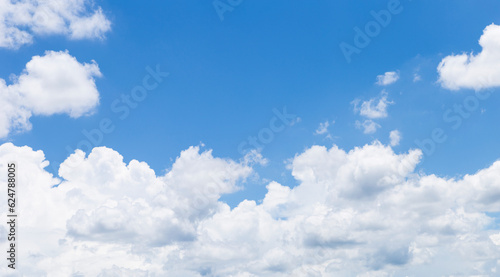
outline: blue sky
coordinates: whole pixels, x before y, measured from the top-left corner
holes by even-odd
[[[464,75],[437,69],[445,58],[464,53],[476,55],[483,50],[478,41],[491,23],[500,24],[500,2],[491,0],[473,1],[420,1],[402,0],[398,5],[402,11],[391,15],[390,22],[372,37],[368,45],[346,59],[340,46],[343,42],[355,46],[356,28],[362,29],[375,20],[372,12],[386,11],[393,1],[239,1],[220,17],[214,3],[226,3],[231,1],[198,2],[190,1],[85,1],[87,10],[75,17],[100,10],[104,16],[94,31],[78,36],[78,31],[62,30],[47,34],[29,25],[18,27],[33,35],[32,41],[12,47],[0,47],[0,76],[8,85],[15,84],[32,57],[45,55],[46,51],[65,52],[82,64],[95,61],[101,76],[93,76],[100,103],[88,109],[87,115],[70,117],[67,109],[53,109],[45,115],[36,115],[38,107],[33,103],[32,128],[9,132],[1,141],[42,151],[51,165],[44,169],[60,179],[55,184],[68,179],[58,175],[59,167],[86,137],[83,132],[98,128],[103,120],[111,121],[114,129],[91,147],[105,146],[121,154],[126,164],[133,160],[144,162],[160,177],[172,171],[181,152],[193,146],[201,146],[201,151],[212,150],[212,156],[237,161],[245,158],[238,145],[262,132],[276,116],[275,110],[285,111],[297,117],[257,150],[268,163],[252,165],[253,175],[244,182],[236,181],[242,189],[231,194],[221,194],[222,200],[232,208],[238,207],[245,199],[261,202],[269,191],[268,185],[272,180],[292,189],[306,183],[295,163],[314,146],[336,147],[348,151],[380,141],[384,145],[390,145],[390,131],[398,131],[402,138],[391,147],[397,157],[417,148],[423,149],[422,159],[412,172],[428,176],[433,174],[447,180],[473,174],[492,165],[500,156],[498,125],[500,99],[499,86],[493,81],[483,85],[474,81],[483,71],[475,69]],[[169,73],[123,119],[113,106],[139,86],[150,72],[146,67]],[[426,152],[421,142],[431,138],[437,127],[446,139],[443,143],[435,143],[435,151]],[[468,101],[478,101],[468,116],[457,118],[456,105],[473,105]],[[395,73],[398,79],[388,85],[377,84],[378,76]],[[371,121],[378,126],[373,133],[358,125]],[[330,125],[322,134],[315,133],[325,121]],[[488,93],[484,100],[477,98],[477,92]],[[363,115],[362,103],[366,103],[368,111]],[[377,110],[377,102],[387,105]],[[459,127],[452,127],[460,119]]]
[[[471,91],[448,92],[438,86],[436,68],[443,55],[468,51],[480,52],[478,41],[484,27],[499,20],[495,10],[500,4],[494,1],[486,1],[480,6],[467,1],[455,1],[451,13],[449,3],[442,1],[402,2],[403,12],[392,17],[391,21],[360,54],[353,54],[351,63],[347,63],[339,47],[340,42],[353,43],[354,27],[363,27],[373,19],[370,12],[386,9],[388,2],[353,3],[349,1],[308,3],[304,2],[243,2],[232,11],[224,13],[224,21],[220,20],[213,5],[182,1],[154,1],[138,4],[131,1],[116,3],[99,1],[111,21],[113,30],[105,40],[71,41],[59,36],[37,37],[34,44],[17,50],[3,49],[0,53],[2,64],[0,76],[7,80],[11,73],[19,74],[31,56],[40,55],[46,50],[65,50],[82,62],[97,61],[104,77],[96,79],[101,99],[97,114],[73,120],[65,115],[33,118],[33,130],[12,136],[9,140],[19,144],[27,144],[36,149],[44,149],[48,159],[56,166],[69,155],[64,146],[75,147],[84,137],[80,131],[94,128],[102,118],[109,117],[116,123],[116,130],[96,146],[108,146],[120,152],[127,160],[136,159],[148,162],[158,173],[168,168],[181,150],[202,142],[219,156],[237,159],[241,156],[237,150],[238,144],[265,127],[272,116],[272,109],[285,107],[303,121],[279,133],[261,152],[270,160],[270,166],[262,170],[265,178],[283,180],[282,174],[288,175],[282,162],[313,144],[330,145],[334,143],[347,150],[375,139],[387,142],[389,130],[398,129],[405,135],[398,152],[415,147],[414,140],[427,138],[434,127],[448,127],[441,118],[444,110],[463,100]],[[500,157],[500,149],[495,139],[496,132],[492,127],[496,119],[494,108],[500,99],[495,94],[480,106],[487,111],[482,115],[479,110],[457,131],[449,132],[450,140],[438,146],[438,150],[421,165],[426,172],[450,176],[474,172]],[[401,80],[387,89],[390,96],[397,104],[389,108],[390,115],[375,134],[364,135],[353,126],[356,118],[349,103],[356,98],[370,99],[382,90],[375,84],[376,76],[387,71],[400,71]],[[170,73],[170,77],[156,89],[122,122],[110,108],[112,102],[139,84],[146,73],[145,66],[157,66]],[[330,131],[334,141],[313,134],[319,123],[327,120],[336,121]],[[415,84],[412,77],[417,71],[424,79]]]

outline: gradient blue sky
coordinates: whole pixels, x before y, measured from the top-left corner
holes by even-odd
[[[98,1],[112,22],[112,31],[104,41],[73,41],[57,36],[37,37],[35,44],[16,50],[0,49],[0,77],[7,79],[11,73],[19,74],[32,55],[42,55],[45,50],[66,50],[81,62],[97,61],[104,76],[96,81],[101,97],[97,113],[88,117],[72,119],[65,115],[32,118],[33,130],[14,135],[7,140],[41,149],[56,168],[68,155],[65,145],[74,148],[82,138],[82,130],[95,128],[103,117],[111,118],[116,124],[116,131],[105,136],[101,144],[117,150],[128,160],[133,158],[148,162],[155,171],[161,172],[170,166],[180,151],[201,142],[214,150],[216,155],[236,159],[242,156],[237,150],[239,143],[266,127],[273,116],[272,108],[284,108],[302,118],[301,122],[277,134],[272,142],[265,146],[262,153],[270,162],[268,167],[261,169],[261,177],[290,182],[283,162],[312,144],[329,145],[334,143],[347,150],[377,139],[387,143],[389,131],[399,129],[405,137],[396,150],[403,151],[416,147],[414,140],[428,138],[433,128],[442,126],[450,136],[420,167],[427,172],[448,176],[472,173],[500,157],[497,128],[499,96],[495,94],[481,104],[482,113],[478,110],[457,130],[450,130],[450,124],[442,121],[443,112],[472,92],[465,90],[450,92],[439,87],[436,68],[444,55],[466,51],[481,52],[477,42],[485,26],[500,21],[498,1],[455,1],[452,9],[447,1],[402,1],[403,12],[393,16],[389,25],[359,54],[353,54],[351,63],[347,63],[339,47],[340,42],[353,43],[355,26],[362,28],[373,19],[369,12],[386,9],[387,1],[356,2],[352,1],[272,1],[245,1],[220,20],[212,4],[186,1],[122,1],[118,2]],[[386,88],[395,105],[389,107],[389,117],[382,121],[382,128],[372,135],[365,135],[353,125],[358,116],[353,113],[350,102],[356,98],[368,99],[377,95],[382,89],[375,84],[376,76],[387,71],[399,71],[401,78],[399,82]],[[171,75],[122,121],[110,108],[112,102],[138,85],[146,74],[145,67],[158,65]],[[327,120],[336,122],[329,130],[334,140],[313,134],[319,123]],[[260,199],[265,191],[261,185],[254,193],[249,187],[243,197]],[[418,71],[423,80],[414,84],[412,75]]]
[[[14,83],[33,56],[43,56],[46,51],[66,51],[81,63],[97,62],[102,76],[95,79],[101,101],[93,114],[74,119],[65,114],[31,117],[32,130],[11,133],[0,141],[6,152],[18,153],[7,142],[43,151],[50,164],[45,170],[57,176],[60,165],[85,137],[83,131],[98,128],[102,119],[109,118],[116,128],[95,146],[106,146],[123,155],[126,163],[134,159],[145,162],[160,176],[173,171],[172,167],[180,152],[198,144],[204,150],[213,149],[213,156],[239,161],[244,155],[238,149],[239,145],[263,130],[275,116],[274,110],[286,110],[300,119],[275,134],[274,138],[258,150],[268,161],[267,165],[252,165],[259,178],[249,178],[242,190],[221,197],[232,208],[248,205],[245,199],[259,201],[274,193],[268,183],[275,181],[285,186],[306,190],[312,182],[304,172],[311,169],[321,177],[323,168],[307,157],[313,145],[331,147],[335,145],[347,151],[364,145],[363,154],[373,148],[385,155],[381,145],[369,146],[375,140],[389,146],[391,131],[398,130],[402,136],[400,143],[393,144],[389,161],[421,146],[419,142],[430,139],[438,127],[447,138],[430,153],[424,150],[423,160],[415,168],[422,188],[434,174],[441,178],[435,184],[437,196],[443,182],[452,182],[491,165],[500,158],[499,129],[500,88],[492,79],[487,87],[467,78],[485,73],[479,69],[463,77],[451,74],[447,78],[455,82],[463,81],[457,90],[450,89],[440,79],[439,64],[447,57],[464,53],[476,55],[484,49],[477,43],[488,25],[500,23],[500,2],[491,0],[469,1],[421,1],[401,0],[402,11],[391,16],[390,23],[371,39],[370,43],[347,61],[340,47],[341,43],[355,44],[356,28],[363,28],[374,19],[372,13],[387,9],[388,1],[243,1],[220,17],[212,1],[111,1],[95,0],[93,8],[99,6],[111,24],[103,39],[74,40],[62,35],[35,35],[34,41],[16,49],[0,46],[0,77],[9,84]],[[113,102],[130,93],[149,74],[147,68],[158,68],[170,75],[123,119],[112,107]],[[467,229],[468,235],[498,230],[499,214],[495,206],[487,206],[474,198],[459,208],[474,206],[476,210],[466,215],[472,218],[479,214],[494,221],[480,231]],[[370,118],[361,114],[354,103],[380,103],[388,105],[381,110],[388,115],[371,118],[380,128],[368,134],[358,124]],[[468,99],[476,99],[479,91],[488,94],[456,128],[444,116]],[[375,256],[387,250],[386,261],[368,261],[369,268],[377,271],[386,263],[390,268],[400,261],[392,256],[400,250],[386,249],[381,238],[375,242]],[[454,258],[435,258],[446,265],[429,270],[437,274],[453,267]],[[378,77],[389,72],[399,76],[398,80],[388,85],[377,84]],[[402,267],[397,272],[420,275],[425,270]],[[364,177],[370,180],[381,170],[376,163]],[[66,172],[68,188],[81,179]],[[341,204],[351,208],[358,200],[338,198]],[[444,213],[448,207],[447,199],[434,208]],[[228,179],[243,180],[249,174],[239,172]],[[494,41],[500,34],[493,26],[488,37]],[[382,190],[389,204],[393,199],[392,190]],[[329,122],[327,131],[317,135],[319,125]],[[71,214],[63,225],[69,229],[76,215]],[[433,220],[442,221],[441,217],[422,218],[422,226]],[[488,245],[500,245],[500,234],[493,239]],[[402,218],[401,225],[412,231],[411,223],[406,224]],[[203,264],[192,270],[204,274]],[[408,175],[397,185],[405,188]],[[308,213],[313,204],[306,202],[304,210]],[[296,161],[294,177],[289,166]],[[113,153],[100,149],[105,154],[116,159]],[[409,249],[405,239],[402,250]],[[120,199],[118,193],[108,199]],[[470,226],[480,226],[471,219]],[[445,255],[448,246],[442,242]],[[165,177],[169,185],[175,182]],[[216,165],[214,171],[225,166]]]

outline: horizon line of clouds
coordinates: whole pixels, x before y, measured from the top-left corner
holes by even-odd
[[[105,276],[110,272],[140,272],[144,274],[198,276],[208,272],[212,275],[255,276],[299,276],[316,272],[325,275],[353,273],[359,276],[368,272],[373,276],[389,276],[393,273],[408,270],[420,272],[430,265],[440,264],[451,273],[454,268],[443,256],[453,250],[461,249],[450,257],[470,274],[482,274],[500,269],[497,264],[488,262],[500,259],[499,231],[486,228],[496,220],[486,213],[500,210],[500,200],[491,196],[500,193],[500,160],[474,174],[457,179],[445,178],[414,172],[423,155],[421,150],[415,149],[397,155],[391,148],[376,141],[344,152],[335,145],[330,148],[314,145],[295,155],[291,163],[291,174],[298,183],[294,188],[270,180],[263,201],[245,200],[233,208],[220,201],[221,195],[235,193],[254,172],[253,165],[246,162],[214,157],[211,149],[202,151],[199,146],[193,146],[181,152],[170,169],[158,176],[145,162],[131,160],[127,165],[119,153],[107,147],[96,147],[88,155],[78,149],[59,166],[59,178],[43,169],[49,165],[42,151],[6,143],[0,146],[0,171],[5,170],[5,160],[15,160],[27,174],[23,178],[24,193],[20,195],[19,214],[23,215],[24,234],[20,260],[25,262],[20,270],[30,275],[57,274],[66,276],[77,273],[94,276]],[[77,169],[69,164],[71,159],[81,160]],[[41,245],[38,238],[41,234],[49,234]],[[0,228],[0,237],[4,237],[6,231],[3,224]],[[69,263],[67,257],[79,263]],[[3,265],[0,272],[7,272]],[[391,244],[385,243],[391,237]]]

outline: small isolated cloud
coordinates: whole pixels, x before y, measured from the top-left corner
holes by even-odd
[[[483,34],[478,42],[482,48],[481,52],[477,54],[470,53],[470,54],[465,53],[457,55],[451,55],[444,58],[439,65],[437,69],[439,74],[439,82],[444,89],[456,90],[464,88],[477,90],[496,87],[500,86],[500,26],[492,24],[485,28]]]
[[[315,133],[316,135],[320,135],[328,133],[328,129],[330,125],[330,123],[327,119],[327,121],[320,123],[318,128],[316,129]],[[334,122],[333,120],[332,125]]]
[[[393,71],[391,72],[387,72],[383,75],[378,75],[376,84],[383,86],[389,85],[395,83],[399,78],[399,73]]]
[[[66,114],[75,118],[91,113],[99,102],[99,94],[95,84],[94,77],[100,77],[101,73],[97,64],[93,61],[88,64],[79,62],[67,52],[59,52],[47,51],[44,56],[34,56],[31,61],[26,64],[26,68],[20,75],[13,78],[13,83],[8,86],[4,79],[0,79],[0,124],[0,138],[4,138],[12,131],[24,131],[32,129],[29,120],[32,115],[39,115],[48,116],[56,114]]]
[[[264,158],[260,151],[255,149],[251,149],[253,150],[248,151],[243,158],[242,161],[243,164],[251,166],[257,164],[264,166],[268,164],[268,159]]]
[[[388,100],[388,94],[385,90],[381,92],[380,97],[373,98],[367,101],[362,101],[362,102],[358,99],[354,100],[352,103],[354,107],[354,112],[359,112],[360,115],[371,119],[385,118],[388,116],[387,111],[388,106],[394,102]]]
[[[414,75],[413,82],[418,82],[422,80],[421,74],[420,76],[418,73],[415,73]]]
[[[294,126],[294,125],[299,123],[302,122],[302,118],[297,116],[295,119],[291,120],[290,126]]]
[[[30,1],[0,1],[0,47],[15,49],[26,44],[32,43],[34,36],[51,35],[64,35],[72,39],[82,39],[95,38],[102,39],[107,32],[111,29],[111,24],[104,14],[100,7],[95,7],[94,2],[90,0],[32,0]]]
[[[357,128],[363,130],[364,134],[372,134],[376,132],[378,128],[382,127],[377,123],[370,119],[369,119],[362,122],[358,121],[355,122]]]
[[[402,137],[402,136],[401,132],[397,130],[392,130],[394,131],[391,131],[389,136],[390,138],[390,145],[393,146],[398,146]]]
[[[367,118],[363,121],[356,121],[355,124],[357,128],[362,130],[366,134],[371,134],[375,133],[377,129],[381,127],[378,123],[373,120],[374,119],[386,118],[388,116],[387,109],[389,105],[394,104],[394,102],[388,100],[388,94],[384,89],[379,96],[371,99],[367,101],[361,101],[360,99],[356,99],[350,103],[354,105],[353,109],[355,113],[359,113],[360,116]]]

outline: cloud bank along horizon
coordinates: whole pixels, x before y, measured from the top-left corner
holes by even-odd
[[[313,146],[293,158],[290,172],[300,185],[292,187],[272,181],[268,183],[266,196],[262,201],[244,200],[233,209],[218,199],[223,195],[237,191],[254,172],[251,163],[214,157],[211,150],[203,150],[198,146],[188,148],[180,154],[169,171],[159,176],[144,162],[133,160],[126,164],[119,153],[107,147],[97,147],[88,155],[78,150],[60,165],[58,178],[43,169],[49,165],[42,151],[6,143],[0,146],[1,170],[6,170],[4,160],[17,160],[20,169],[23,186],[20,192],[19,214],[23,215],[21,256],[23,273],[35,275],[57,272],[62,276],[80,273],[92,276],[118,274],[141,276],[171,274],[175,276],[200,276],[204,271],[214,275],[241,276],[297,276],[363,273],[370,272],[376,276],[409,268],[417,272],[431,265],[440,265],[446,269],[471,270],[476,267],[488,272],[496,268],[496,260],[500,258],[500,232],[489,229],[496,220],[487,213],[499,211],[500,203],[500,162],[460,179],[445,178],[413,172],[423,153],[417,149],[397,155],[390,147],[376,142],[347,151],[335,147]],[[2,247],[6,246],[6,229],[1,225]],[[6,211],[8,206],[3,202],[1,210]]]

